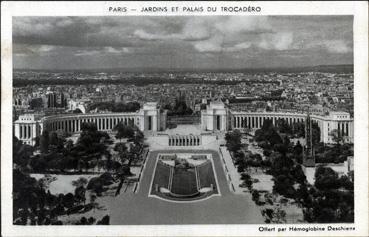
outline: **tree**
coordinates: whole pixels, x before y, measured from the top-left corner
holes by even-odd
[[[273,179],[275,180],[274,181],[273,192],[283,195],[290,198],[294,198],[296,192],[293,186],[293,180],[291,180],[288,176],[284,175],[280,175]]]
[[[33,100],[32,98],[29,104],[31,109],[38,109],[43,107],[43,102],[42,98],[34,98]]]
[[[25,225],[27,222],[33,225],[38,224],[40,225],[47,224],[47,219],[51,219],[51,213],[57,214],[61,214],[64,210],[59,210],[59,212],[54,212],[58,204],[57,197],[53,195],[48,192],[46,194],[44,187],[36,179],[32,178],[28,175],[17,169],[13,169],[13,191],[12,195],[13,199],[13,223]]]
[[[282,119],[278,119],[276,122],[276,126],[279,132],[281,133],[292,134],[292,129],[290,125],[288,124],[286,120]]]
[[[68,140],[67,142],[66,140],[65,147],[65,148],[67,152],[71,152],[71,151],[73,147],[73,141],[72,140]]]
[[[126,163],[125,162],[128,158],[128,154],[129,154],[127,150],[127,147],[125,143],[117,143],[114,148],[114,150],[118,152],[121,163],[122,164]]]
[[[30,166],[34,172],[41,172],[39,173],[45,172],[46,169],[48,165],[47,162],[43,156],[34,156],[30,161]]]
[[[268,119],[266,120],[265,120],[261,129],[256,130],[255,135],[255,141],[259,142],[263,141],[267,141],[272,146],[274,146],[276,144],[284,143],[283,142],[281,137],[280,137],[273,124],[273,121],[269,119]]]
[[[312,141],[314,145],[318,144],[320,141],[320,137],[321,133],[320,128],[317,123],[312,123]]]
[[[40,148],[42,153],[46,153],[48,152],[49,144],[49,134],[47,130],[43,130],[42,135],[41,133],[40,144]]]
[[[58,137],[56,133],[54,132],[52,132],[50,136],[50,140],[49,141],[50,145],[54,145],[57,146],[58,144]]]
[[[133,142],[136,144],[143,144],[144,140],[144,135],[142,131],[140,131],[136,126],[135,129],[134,135],[133,139]]]
[[[278,176],[278,175],[282,174],[286,175],[289,174],[292,168],[294,163],[293,163],[292,159],[278,152],[274,152],[270,155],[271,163],[272,161],[271,167],[271,171],[274,176]]]
[[[239,130],[234,130],[234,131],[226,133],[225,137],[227,149],[230,151],[234,152],[238,151],[241,147],[241,136],[242,136]]]
[[[351,181],[349,177],[350,176],[344,175],[339,178],[339,182],[341,187],[346,189],[348,190],[352,190],[354,189],[354,185],[352,181]]]
[[[86,199],[85,195],[86,191],[86,188],[83,186],[77,186],[74,192],[74,194],[75,198],[78,203],[84,202],[85,204]]]
[[[278,206],[275,210],[274,208],[274,213],[272,222],[275,223],[280,223],[278,224],[285,223],[286,223],[286,212],[279,207]]]
[[[17,165],[18,167],[22,169],[22,170],[27,169],[27,165],[29,162],[31,156],[32,156],[34,149],[34,148],[28,145],[24,144],[14,136],[13,139],[13,163]]]
[[[293,133],[298,137],[305,137],[305,124],[300,122],[301,123],[294,123],[293,126]]]
[[[300,142],[301,141],[297,141],[296,145],[294,146],[293,151],[294,155],[298,156],[302,154],[303,148]]]
[[[337,129],[333,129],[330,133],[330,136],[332,136],[332,139],[336,144],[338,147],[342,142],[343,144],[344,138],[344,137]]]
[[[273,148],[274,150],[280,153],[284,156],[286,156],[286,154],[288,150],[288,146],[287,146],[284,144],[278,143],[280,144],[275,144]]]
[[[129,155],[129,159],[128,166],[130,167],[132,163],[133,162],[138,160],[142,151],[142,145],[139,143],[133,143],[133,146],[131,143]]]
[[[78,108],[77,108],[74,110],[73,111],[74,114],[79,114],[83,112]]]
[[[109,225],[110,219],[109,215],[105,215],[101,220],[97,222],[97,225]]]
[[[96,166],[98,162],[103,156],[108,157],[111,153],[106,149],[108,148],[106,143],[109,141],[109,136],[107,133],[98,131],[97,130],[96,124],[90,123],[83,123],[81,126],[82,132],[79,138],[76,143],[76,145],[72,147],[71,153],[74,157],[78,157],[80,161],[79,166],[82,171],[82,165],[84,165],[86,169],[92,167]]]
[[[123,138],[133,138],[133,137],[135,133],[132,127],[131,126],[127,126],[121,123],[118,123],[113,130],[117,132],[116,137],[116,138],[121,140]]]
[[[83,177],[81,177],[76,180],[72,181],[72,185],[76,187],[77,187],[77,188],[82,186],[83,187],[88,183],[87,179]]]
[[[93,212],[95,212],[96,202],[97,197],[96,196],[95,194],[90,194],[90,204],[91,204],[93,208]]]
[[[335,189],[339,188],[340,184],[339,182],[338,175],[335,171],[330,168],[326,167],[318,167],[315,174],[315,186],[319,189]]]
[[[74,203],[74,197],[72,193],[67,193],[63,198],[63,205],[68,208],[69,208],[73,207]]]
[[[306,177],[302,169],[301,165],[296,165],[296,167],[295,165],[291,171],[291,174],[295,179],[297,182],[302,184],[303,183],[306,181]]]
[[[265,222],[268,223],[285,223],[286,221],[286,212],[279,207],[272,209],[271,208],[267,208],[262,210],[262,215],[266,218]]]
[[[298,188],[296,194],[296,200],[299,201],[297,202],[302,204],[306,207],[311,207],[312,199],[311,195],[309,194],[307,185],[304,183],[302,183]]]
[[[257,190],[253,190],[252,193],[252,199],[258,206],[259,202],[260,195],[259,192]]]

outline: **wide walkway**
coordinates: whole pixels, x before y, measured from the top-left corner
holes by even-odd
[[[231,183],[232,183],[236,194],[240,194],[249,195],[247,188],[243,188],[238,185],[240,185],[244,182],[241,180],[241,176],[237,169],[233,163],[232,158],[229,152],[225,146],[222,147],[220,147],[220,149],[221,155],[225,162],[226,168],[227,166],[228,173],[231,179]]]
[[[108,207],[111,212],[111,224],[115,225],[124,224],[136,225],[151,224],[249,224],[263,224],[264,220],[260,213],[260,209],[255,205],[250,196],[238,195],[230,191],[218,152],[213,150],[170,150],[172,151],[165,150],[150,152],[137,193],[124,193],[117,197],[107,197],[106,203],[108,203]],[[221,196],[214,196],[209,199],[191,203],[182,203],[170,202],[152,197],[148,197],[152,177],[157,157],[160,152],[165,153],[211,153],[214,161],[214,164]]]

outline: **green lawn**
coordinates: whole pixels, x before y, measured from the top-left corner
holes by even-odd
[[[161,187],[168,188],[169,179],[170,173],[170,169],[171,169],[168,165],[164,164],[160,161],[157,162],[157,163],[155,175],[154,177],[152,190],[155,190],[155,186],[157,183],[159,188]]]
[[[198,176],[200,180],[200,187],[202,188],[206,187],[210,187],[211,185],[212,184],[214,188],[214,193],[218,193],[217,186],[213,169],[212,164],[209,160],[205,164],[201,165],[197,168],[198,172]]]
[[[197,193],[198,193],[196,181],[196,177],[195,170],[193,169],[189,169],[175,168],[174,171],[172,184],[171,191],[173,194],[186,195],[193,195]]]

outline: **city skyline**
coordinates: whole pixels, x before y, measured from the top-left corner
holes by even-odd
[[[67,70],[86,69],[108,69],[117,68],[129,70],[141,68],[152,69],[176,70],[180,69],[207,70],[223,69],[227,70],[269,68],[298,67],[308,66],[353,64],[352,16],[207,16],[145,17],[136,16],[132,17],[13,17],[13,61],[15,69]]]

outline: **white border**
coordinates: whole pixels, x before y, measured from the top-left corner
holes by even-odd
[[[368,87],[368,5],[367,1],[357,2],[309,2],[304,2],[1,2],[1,110],[1,185],[2,197],[1,202],[2,210],[2,235],[7,236],[69,236],[73,235],[84,236],[141,235],[182,236],[205,235],[219,236],[252,235],[264,236],[269,235],[278,235],[277,232],[258,232],[259,225],[181,225],[159,226],[38,226],[12,226],[12,201],[11,197],[12,183],[12,89],[12,16],[91,16],[112,15],[116,16],[131,15],[139,15],[139,12],[130,12],[126,14],[112,14],[107,11],[108,6],[126,6],[130,8],[138,8],[143,5],[150,6],[207,6],[218,6],[223,5],[232,6],[260,6],[263,10],[259,13],[234,13],[234,15],[354,15],[354,60],[355,140],[355,225],[355,231],[349,232],[289,232],[279,233],[286,236],[307,235],[364,236],[368,235]],[[300,225],[268,225],[287,227]],[[328,226],[323,223],[310,226]],[[144,15],[162,15],[164,14],[140,14]],[[164,15],[178,15],[174,13],[168,13]],[[218,15],[226,15],[226,13],[214,13]],[[342,226],[339,224],[333,224],[330,226]],[[190,13],[180,15],[195,15]],[[202,13],[197,15],[211,15]]]

